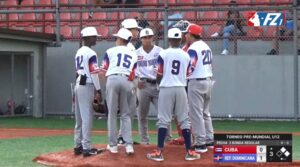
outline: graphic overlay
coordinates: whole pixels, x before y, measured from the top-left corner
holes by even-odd
[[[214,134],[215,141],[214,150],[214,162],[275,162],[292,162],[292,134]]]
[[[253,13],[249,13],[248,18],[248,26],[256,26],[254,27],[263,26],[280,26],[284,25],[285,21],[285,17],[283,13],[278,13],[260,12],[251,12]]]

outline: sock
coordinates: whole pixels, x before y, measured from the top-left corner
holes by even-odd
[[[182,136],[183,134],[185,146],[187,151],[191,149],[191,133],[190,129],[183,129],[182,132]]]
[[[163,149],[164,145],[164,141],[167,133],[167,128],[159,128],[158,131],[158,143],[157,147],[160,149]]]

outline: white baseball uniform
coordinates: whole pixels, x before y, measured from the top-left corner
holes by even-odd
[[[130,104],[129,100],[132,95],[132,80],[136,66],[137,57],[135,52],[130,50],[127,46],[117,46],[107,50],[105,55],[103,59],[103,68],[106,72],[107,79],[106,90],[108,109],[108,128],[109,146],[117,146],[117,112],[120,108],[121,120],[122,126],[124,130],[122,133],[123,137],[127,144],[132,144],[132,121],[130,116],[131,112],[129,108]]]
[[[189,55],[180,48],[168,48],[168,49],[161,51],[159,56],[157,66],[158,64],[157,74],[162,75],[162,79],[159,86],[160,88],[158,103],[158,120],[159,118],[158,124],[159,128],[168,128],[168,126],[171,122],[172,118],[172,114],[174,114],[180,125],[181,129],[190,129],[190,123],[188,115],[188,108],[187,95],[185,89],[188,70],[189,69],[190,59]]]
[[[92,103],[94,96],[94,91],[95,87],[93,83],[95,83],[92,78],[91,74],[99,72],[99,69],[97,59],[97,53],[90,48],[86,46],[82,46],[77,52],[75,58],[75,65],[77,74],[79,75],[76,80],[75,91],[74,89],[75,95],[75,114],[76,122],[74,136],[75,143],[75,147],[78,147],[82,145],[83,149],[87,150],[91,149],[91,131],[93,120],[93,112]],[[80,84],[80,78],[86,76],[86,84]]]
[[[158,105],[157,107],[158,97],[159,91],[157,90],[156,81],[156,71],[154,70],[160,51],[163,50],[161,47],[154,45],[151,51],[148,53],[141,47],[138,49],[136,51],[138,57],[137,64],[136,76],[139,78],[139,82],[144,82],[144,88],[142,89],[138,89],[137,91],[137,95],[139,103],[137,110],[139,128],[139,132],[141,139],[142,143],[147,144],[149,143],[148,126],[148,121],[147,117],[149,112],[150,104],[151,101],[157,111]]]
[[[212,69],[212,52],[210,48],[206,43],[201,40],[195,42],[191,45],[187,51],[191,59],[191,66],[192,72],[188,79],[188,88],[189,114],[192,125],[192,131],[195,138],[195,145],[202,145],[213,142],[213,128],[212,124],[211,115],[209,111],[209,105],[211,97],[211,93],[213,84],[211,77],[213,76]]]

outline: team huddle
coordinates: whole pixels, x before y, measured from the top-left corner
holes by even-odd
[[[102,101],[101,88],[99,78],[106,77],[106,99],[108,111],[108,144],[106,149],[112,153],[118,153],[118,147],[124,146],[126,154],[134,154],[134,143],[132,137],[132,126],[133,118],[137,113],[141,143],[146,145],[150,143],[148,132],[148,122],[147,118],[151,102],[158,113],[157,147],[153,152],[146,155],[148,159],[156,161],[164,161],[163,154],[164,145],[171,135],[171,123],[173,116],[177,126],[179,138],[174,140],[180,144],[184,144],[186,149],[185,160],[195,160],[200,158],[200,153],[207,152],[207,147],[213,147],[213,128],[209,108],[211,93],[214,82],[212,78],[212,52],[210,48],[201,38],[203,31],[201,26],[184,21],[180,21],[168,30],[168,40],[170,47],[166,49],[154,45],[154,33],[152,29],[139,27],[135,19],[126,19],[121,24],[121,29],[115,34],[116,38],[115,47],[108,49],[105,53],[101,67],[98,66],[97,53],[90,48],[96,44],[98,33],[95,27],[86,27],[80,32],[85,44],[76,52],[75,61],[77,78],[75,88],[75,115],[76,121],[74,139],[75,145],[74,152],[77,156],[82,153],[84,157],[98,154],[104,150],[91,147],[91,133],[93,117],[92,103],[95,97],[98,101]],[[142,46],[136,50],[130,40],[140,38]],[[117,117],[120,112],[120,129],[117,129]]]

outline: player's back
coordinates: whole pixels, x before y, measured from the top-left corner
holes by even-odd
[[[127,46],[116,46],[107,50],[105,55],[103,59],[108,65],[109,63],[108,68],[106,73],[106,77],[107,76],[114,74],[123,74],[130,75],[131,71],[132,73],[133,68],[137,61],[137,57],[135,52],[130,50]]]
[[[86,75],[87,77],[87,82],[91,82],[91,80],[90,71],[94,71],[90,68],[94,68],[93,67],[89,65],[93,65],[96,61],[97,63],[97,56],[95,51],[90,48],[86,46],[82,46],[77,52],[75,56],[75,64],[76,72],[80,75]]]
[[[210,48],[204,41],[200,40],[200,41],[195,42],[189,47],[188,52],[190,56],[191,60],[191,64],[194,68],[195,66],[194,70],[190,76],[188,77],[189,79],[202,78],[212,77],[213,76],[212,69],[212,52]]]
[[[186,82],[187,72],[190,60],[190,59],[189,55],[180,48],[169,48],[160,52],[160,56],[158,59],[158,65],[161,66],[157,68],[159,69],[158,74],[162,73],[163,76],[160,85],[160,87],[178,87],[176,86],[182,87],[186,86]]]

